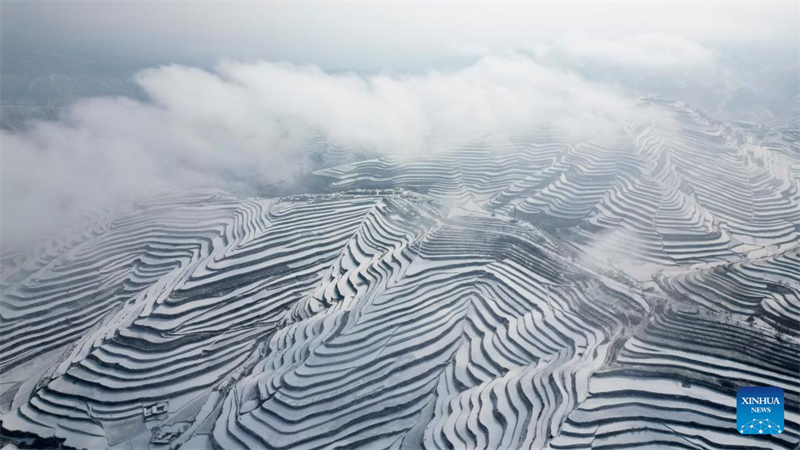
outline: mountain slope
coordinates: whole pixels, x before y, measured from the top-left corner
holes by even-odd
[[[640,113],[619,130],[576,140],[548,127],[482,139],[446,151],[351,162],[318,171],[314,183],[325,188],[283,197],[238,198],[217,192],[174,195],[120,206],[80,233],[49,241],[25,260],[4,260],[0,306],[0,407],[3,439],[15,442],[52,438],[66,446],[82,448],[582,448],[793,448],[800,443],[800,338],[799,159],[793,134],[755,134],[713,121],[680,103],[652,98],[641,101]],[[786,391],[786,432],[768,440],[736,434],[734,400],[738,386],[775,384]]]

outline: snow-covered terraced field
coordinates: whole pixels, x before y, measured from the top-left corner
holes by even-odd
[[[343,147],[316,142],[337,165],[317,171],[309,193],[246,199],[219,192],[174,195],[136,202],[102,214],[84,231],[47,240],[32,256],[3,259],[0,307],[0,440],[31,445],[97,449],[338,449],[797,448],[800,442],[800,164],[796,133],[753,135],[712,120],[679,103],[649,98],[622,130],[578,139],[565,137],[550,127],[483,138],[447,150],[358,161]],[[736,433],[736,391],[740,386],[780,386],[786,394],[786,432],[775,436],[752,436]]]

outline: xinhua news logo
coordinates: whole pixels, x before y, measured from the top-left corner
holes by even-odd
[[[784,429],[784,391],[777,387],[741,387],[737,393],[737,431],[742,434],[781,434]]]

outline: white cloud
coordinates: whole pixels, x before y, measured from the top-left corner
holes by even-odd
[[[616,40],[591,38],[578,35],[569,37],[556,44],[538,46],[533,51],[539,58],[558,58],[577,66],[592,64],[608,67],[643,69],[655,69],[695,67],[709,66],[715,62],[715,56],[713,52],[694,42],[675,36],[652,34],[646,34]]]
[[[451,73],[433,72],[414,76],[383,74],[372,76],[327,73],[316,67],[266,62],[244,63],[226,60],[214,72],[174,65],[141,71],[135,78],[152,99],[146,103],[124,98],[83,99],[64,111],[59,122],[38,122],[21,132],[2,132],[2,192],[3,238],[6,243],[22,240],[23,235],[39,231],[35,225],[53,225],[58,212],[119,197],[179,188],[215,187],[240,192],[256,186],[293,177],[304,162],[302,154],[310,136],[321,134],[343,145],[387,151],[428,151],[507,128],[532,127],[545,120],[570,132],[589,132],[619,121],[627,112],[628,100],[599,85],[589,83],[574,74],[541,66],[525,56],[486,57],[472,66]]]

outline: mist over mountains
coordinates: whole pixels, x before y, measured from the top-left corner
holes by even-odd
[[[645,35],[619,40],[590,40],[580,37],[532,46],[532,50],[472,57],[466,66],[411,72],[329,72],[316,67],[264,61],[244,62],[224,61],[209,69],[170,65],[141,70],[113,60],[85,60],[33,53],[6,55],[2,90],[5,167],[28,167],[4,174],[5,240],[20,247],[39,233],[50,231],[46,225],[69,219],[51,215],[91,208],[125,198],[179,189],[216,188],[247,195],[302,182],[299,177],[321,167],[311,155],[312,140],[320,138],[363,154],[416,153],[462,144],[482,135],[535,126],[546,121],[583,137],[603,128],[620,128],[638,97],[653,95],[685,102],[710,117],[761,133],[791,131],[797,129],[798,68],[780,54],[758,59],[749,52],[704,47],[685,39],[661,35]]]

